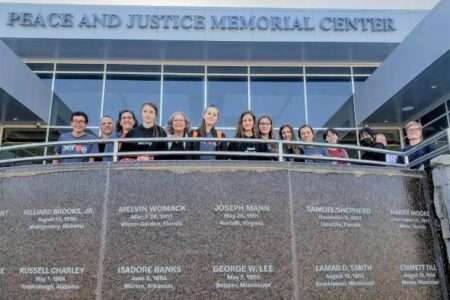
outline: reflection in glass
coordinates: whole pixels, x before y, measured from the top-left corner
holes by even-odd
[[[424,127],[423,126],[422,136],[423,134],[423,139],[426,139],[439,132],[444,130],[448,128],[447,116],[444,116],[443,117],[428,125]]]
[[[100,119],[100,113],[102,86],[102,75],[74,74],[57,74],[55,81],[55,87],[52,108],[51,121],[51,125],[70,125],[70,117],[73,112],[78,111],[84,111],[88,116],[91,124],[96,125]]]
[[[203,66],[199,66],[179,65],[165,65],[164,68],[164,72],[169,73],[204,73],[205,71],[205,67]]]
[[[353,67],[353,74],[372,74],[377,68],[378,67]]]
[[[145,102],[153,102],[159,106],[160,98],[160,76],[146,75],[107,75],[105,89],[104,109],[102,114],[111,116],[115,121],[118,116],[119,111],[126,109],[134,110],[136,116],[141,123],[140,110],[141,105]]]
[[[306,69],[305,71],[307,75],[312,74],[342,74],[349,75],[351,74],[351,70],[350,67],[306,67]]]
[[[284,123],[288,123],[295,127],[297,127],[305,122],[304,91],[302,77],[251,77],[251,108],[257,116],[266,115],[271,116],[274,127],[278,127]]]
[[[107,72],[157,72],[161,72],[161,65],[135,65],[115,64],[108,64],[107,67]]]
[[[53,63],[27,63],[26,65],[33,71],[53,71],[54,65]]]
[[[208,66],[207,69],[208,74],[246,74],[247,72],[247,67],[235,66]]]
[[[446,113],[445,104],[443,104],[439,106],[426,114],[420,118],[420,123],[424,126],[428,124],[430,122],[441,116]]]
[[[350,127],[354,126],[355,121],[354,121],[353,102],[351,99],[352,93],[351,77],[307,77],[307,84],[308,116],[308,123],[314,127]]]
[[[250,72],[252,75],[255,74],[281,74],[298,75],[303,73],[303,68],[301,67],[280,67],[260,66],[256,66],[254,67],[250,67]]]
[[[68,71],[87,72],[103,72],[104,70],[104,65],[102,64],[57,64],[56,67],[56,71]]]
[[[199,126],[203,109],[204,89],[204,76],[164,76],[163,100],[164,99],[162,110],[162,124],[164,127],[167,123],[168,118],[174,111],[182,111],[187,115],[194,127]]]
[[[215,105],[219,108],[220,116],[217,125],[220,126],[232,127],[236,125],[240,113],[247,110],[248,88],[246,77],[208,77],[208,98],[207,96],[208,105]]]

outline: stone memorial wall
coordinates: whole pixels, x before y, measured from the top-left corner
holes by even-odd
[[[385,168],[261,162],[156,162],[146,163],[86,164],[8,168],[0,172],[0,285],[1,299],[242,299],[441,299],[447,297],[442,279],[441,255],[432,234],[430,216],[421,186],[423,173]]]

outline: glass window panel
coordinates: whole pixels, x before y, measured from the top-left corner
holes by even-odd
[[[134,111],[136,116],[141,123],[140,111],[141,105],[145,102],[153,102],[159,106],[160,100],[160,75],[108,75],[106,76],[104,107],[103,114],[113,117],[117,122],[118,112],[124,109],[129,109]]]
[[[423,134],[423,139],[426,139],[435,134],[448,128],[448,126],[447,117],[445,116],[428,125],[424,127],[423,126],[422,136]]]
[[[184,112],[190,120],[193,127],[199,126],[203,110],[204,96],[204,76],[165,76],[164,79],[162,118],[162,122],[163,126],[166,126],[168,118],[173,112],[180,111]]]
[[[2,147],[15,146],[23,145],[33,143],[41,143],[45,142],[46,130],[45,128],[5,128],[3,132],[2,143]],[[0,159],[8,159],[28,157],[39,156],[44,155],[44,148],[42,147],[40,148],[34,148],[17,150],[5,151],[0,152]],[[25,162],[10,164],[7,166],[18,165],[42,164],[42,161],[31,161],[29,162]]]
[[[28,63],[26,64],[31,70],[36,71],[53,71],[54,67],[54,64],[52,63]]]
[[[423,125],[425,125],[430,122],[442,115],[446,113],[445,106],[445,104],[443,104],[434,109],[430,112],[426,114],[422,117],[420,119],[420,123]]]
[[[303,81],[302,77],[251,77],[251,107],[256,116],[267,115],[271,116],[274,127],[278,127],[284,123],[288,123],[295,127],[297,127],[305,122],[304,92]]]
[[[72,113],[76,111],[84,111],[88,116],[91,124],[98,124],[100,117],[100,112],[102,88],[102,75],[62,74],[57,74],[55,81],[55,87],[53,99],[51,121],[51,125],[70,125],[70,118]]]
[[[174,65],[165,65],[164,68],[164,72],[173,73],[204,73],[205,71],[205,67],[203,66],[194,66]]]
[[[369,75],[373,73],[377,68],[378,67],[353,67],[353,74],[357,75],[358,74],[369,74]]]
[[[50,73],[39,73],[37,74],[36,74],[42,81],[47,87],[51,89],[52,87],[52,79],[53,75]]]
[[[351,73],[350,67],[306,67],[306,74],[310,75],[311,74],[341,74],[350,75]]]
[[[207,68],[207,72],[211,74],[247,74],[247,67],[237,66],[208,66]]]
[[[369,77],[365,77],[357,76],[358,77],[353,77],[354,83],[354,87],[356,92],[357,91],[359,87],[363,85],[364,83]]]
[[[337,130],[339,135],[338,142],[338,144],[351,145],[357,146],[356,135],[356,130],[350,129],[352,130]],[[326,143],[326,142],[323,138],[323,134],[326,130],[315,130],[315,141],[317,142],[321,142]],[[350,158],[358,158],[358,151],[354,150],[346,149],[347,153],[348,153]],[[298,140],[298,135],[296,137]]]
[[[96,71],[103,72],[104,70],[104,65],[102,64],[57,64],[56,70],[59,71],[82,71],[89,72]]]
[[[217,127],[217,129],[222,131],[224,135],[228,138],[233,138],[235,134],[235,131],[234,127],[233,129],[224,129],[220,127]]]
[[[448,100],[447,103],[447,109],[450,113],[450,100]]]
[[[208,105],[214,104],[219,108],[220,116],[217,125],[220,126],[232,127],[236,125],[238,117],[243,111],[247,110],[248,104],[248,90],[247,77],[208,77],[208,98],[207,96]]]
[[[309,124],[314,127],[355,127],[352,93],[352,89],[350,77],[337,78],[335,77],[308,77],[307,80],[308,117]]]
[[[250,73],[253,74],[300,74],[298,75],[303,74],[303,68],[301,67],[274,67],[262,66],[260,67],[250,67]]]
[[[161,65],[133,65],[113,64],[108,64],[107,67],[107,71],[110,72],[161,72]]]

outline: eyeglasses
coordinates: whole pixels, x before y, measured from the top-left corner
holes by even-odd
[[[72,123],[77,124],[84,124],[87,122],[84,120],[72,120]]]
[[[121,116],[121,120],[132,119],[134,118],[131,116],[123,116],[122,118]]]
[[[270,126],[273,124],[269,123],[265,123],[261,122],[263,123],[259,123],[259,126]]]
[[[420,131],[420,128],[410,128],[406,131],[409,132],[416,132]]]

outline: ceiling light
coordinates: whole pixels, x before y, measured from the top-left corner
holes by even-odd
[[[11,120],[15,121],[18,121],[18,118],[15,117]]]
[[[413,106],[406,106],[402,108],[402,111],[407,112],[408,111],[410,111],[416,108]]]
[[[388,123],[389,121],[388,120],[384,120],[384,123]]]
[[[436,85],[433,85],[432,84],[431,89],[435,89],[439,86]]]

